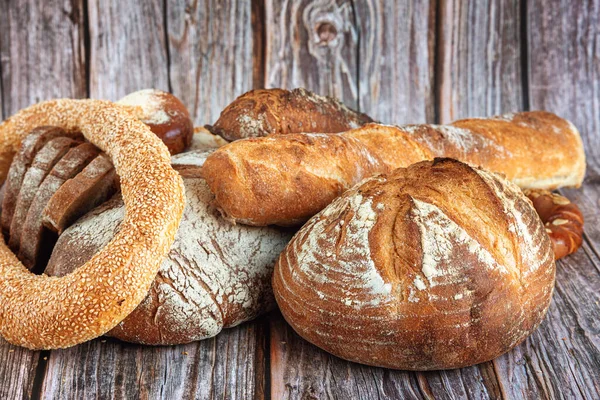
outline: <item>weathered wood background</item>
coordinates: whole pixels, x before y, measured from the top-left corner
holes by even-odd
[[[461,370],[419,373],[371,368],[343,361],[327,354],[299,338],[276,313],[220,334],[217,338],[183,346],[153,348],[100,339],[67,350],[32,352],[0,342],[0,398],[78,398],[241,398],[303,399],[504,398],[600,398],[600,0],[487,0],[467,2],[456,0],[330,0],[188,1],[52,0],[40,1],[0,0],[0,106],[4,119],[21,108],[44,99],[63,96],[117,99],[129,92],[149,86],[172,91],[186,103],[198,124],[214,123],[222,107],[252,87],[303,87],[335,96],[387,123],[447,122],[462,117],[488,115],[517,110],[547,109],[571,120],[581,129],[588,158],[588,174],[583,188],[564,192],[582,208],[586,218],[585,242],[580,252],[559,262],[555,295],[545,322],[525,343],[494,361]]]

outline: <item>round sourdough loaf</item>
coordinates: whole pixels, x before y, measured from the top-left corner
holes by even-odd
[[[550,241],[531,203],[515,185],[492,173],[449,159],[435,159],[369,179],[351,189],[314,217],[296,234],[279,258],[273,278],[275,296],[285,318],[302,337],[333,354],[355,362],[398,369],[419,370],[458,368],[490,360],[509,350],[527,337],[541,322],[549,305],[554,286],[555,266]]]

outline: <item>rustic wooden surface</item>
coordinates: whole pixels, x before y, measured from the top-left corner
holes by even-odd
[[[199,125],[214,122],[223,106],[251,87],[304,87],[337,97],[384,122],[446,122],[453,119],[527,109],[547,109],[573,121],[581,130],[588,158],[588,173],[582,189],[563,191],[581,207],[586,218],[584,248],[559,263],[555,295],[547,317],[538,330],[519,347],[491,362],[458,370],[421,373],[372,368],[340,360],[312,346],[293,332],[277,312],[200,342],[174,347],[145,347],[102,338],[71,349],[32,353],[0,341],[0,399],[27,398],[270,398],[274,399],[525,398],[600,398],[600,27],[600,0],[577,1],[557,0],[551,8],[541,0],[513,0],[466,2],[455,0],[380,1],[318,0],[242,0],[154,0],[143,2],[109,0],[33,1],[7,0],[0,2],[0,107],[4,119],[22,107],[44,99],[63,96],[117,99],[134,90],[152,86],[171,91],[183,99]]]

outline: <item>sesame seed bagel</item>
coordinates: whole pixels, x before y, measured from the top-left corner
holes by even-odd
[[[43,102],[23,110],[0,124],[0,182],[5,179],[13,156],[22,140],[33,128],[43,125],[59,126],[68,132],[80,131],[87,139],[109,155],[120,178],[126,216],[117,235],[88,262],[70,274],[60,278],[31,274],[1,240],[0,245],[0,334],[11,343],[33,349],[48,349],[68,347],[98,337],[116,326],[144,299],[165,255],[173,242],[182,214],[185,202],[182,179],[171,167],[169,150],[151,131],[148,127],[122,108],[108,101],[63,99]]]

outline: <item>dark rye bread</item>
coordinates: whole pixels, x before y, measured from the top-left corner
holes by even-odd
[[[30,134],[24,137],[19,148],[12,161],[5,183],[4,196],[2,202],[2,212],[0,218],[0,222],[3,234],[8,237],[15,208],[20,189],[25,175],[38,151],[50,140],[62,136],[69,136],[73,137],[78,135],[67,134],[63,129],[57,127],[43,126],[32,130]]]
[[[56,235],[51,235],[49,231],[43,226],[42,219],[43,212],[50,199],[59,188],[69,179],[73,178],[85,168],[99,153],[99,148],[86,141],[71,149],[57,162],[41,184],[29,209],[21,235],[20,248],[18,256],[26,267],[35,271],[49,259],[51,249],[56,239]]]
[[[230,141],[251,137],[258,137],[276,134],[322,132],[327,133],[334,133],[341,132],[356,128],[373,121],[369,116],[350,109],[338,100],[334,98],[321,96],[302,88],[292,90],[276,89],[260,89],[250,91],[240,96],[225,108],[216,123],[208,129]]]
[[[42,214],[42,222],[44,226],[60,235],[64,230],[80,217],[112,196],[118,188],[117,177],[113,166],[108,156],[102,153],[94,158],[80,173],[65,182],[53,195],[48,202]]]
[[[127,318],[111,331],[108,335],[127,341],[156,345],[185,343],[214,336],[224,328],[231,327],[253,318],[271,308],[274,304],[270,282],[274,262],[291,236],[290,232],[274,228],[258,228],[231,224],[224,220],[212,204],[213,197],[200,175],[200,167],[207,153],[181,153],[182,166],[174,165],[183,177],[186,191],[186,208],[173,245],[145,299]],[[47,275],[60,276],[65,275],[84,263],[111,240],[118,230],[125,210],[119,193],[110,200],[80,219],[60,236],[46,270]],[[179,156],[174,156],[172,161],[177,164]]]
[[[21,234],[30,206],[34,199],[38,189],[46,176],[58,161],[68,152],[70,148],[81,143],[67,136],[55,137],[49,141],[38,151],[24,176],[14,210],[9,233],[9,246],[17,255],[20,247]]]

